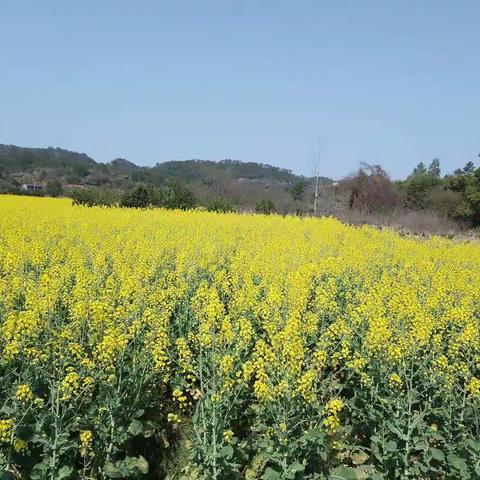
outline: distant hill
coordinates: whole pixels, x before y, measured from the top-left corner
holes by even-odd
[[[90,168],[97,164],[92,158],[85,154],[52,147],[44,148],[27,148],[10,145],[6,145],[0,144],[0,165],[8,172],[16,172],[29,171],[33,169],[50,168],[64,168],[68,166],[72,168],[80,166],[86,168]]]
[[[0,144],[0,190],[7,191],[18,188],[23,184],[40,184],[53,180],[59,181],[67,192],[72,188],[99,187],[112,188],[126,190],[138,183],[150,183],[159,186],[172,179],[189,185],[198,199],[204,203],[218,196],[226,196],[232,199],[235,203],[244,205],[253,204],[260,199],[269,198],[281,209],[309,208],[311,192],[311,179],[296,174],[289,170],[266,164],[225,159],[218,162],[203,160],[170,161],[156,164],[152,167],[142,167],[122,158],[118,158],[109,163],[99,163],[86,154],[58,148],[29,148]],[[322,176],[321,183],[326,184],[331,183],[331,179]],[[297,194],[292,196],[292,190],[295,185]],[[298,195],[300,184],[304,193]]]

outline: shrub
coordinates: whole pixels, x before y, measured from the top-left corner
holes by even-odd
[[[450,177],[448,185],[450,189],[461,194],[462,200],[456,210],[455,215],[459,218],[470,221],[473,226],[480,226],[480,167],[472,171],[472,168],[469,164],[467,168],[467,173]]]
[[[176,182],[172,182],[160,188],[150,185],[138,185],[131,190],[122,194],[120,191],[112,189],[102,188],[77,189],[73,191],[72,196],[74,205],[98,206],[119,206],[131,208],[137,208],[160,207],[171,209],[179,209],[186,210],[195,207],[195,200],[192,193],[187,187]]]
[[[155,187],[151,185],[139,185],[132,190],[123,195],[120,205],[124,207],[135,208],[146,208],[152,206],[162,206],[162,195],[160,190]]]
[[[291,190],[291,192],[293,199],[297,201],[301,201],[303,198],[304,192],[306,187],[306,183],[303,179],[295,183]]]
[[[355,174],[343,180],[340,185],[340,190],[347,193],[349,198],[348,203],[350,209],[364,210],[370,212],[391,210],[400,204],[401,200],[392,183],[387,173],[378,165],[372,165],[364,164]]]
[[[272,200],[268,199],[262,199],[256,204],[255,209],[256,212],[261,214],[268,215],[274,213],[276,210],[275,206]]]
[[[60,196],[62,194],[63,190],[61,183],[57,180],[49,180],[46,185],[46,194],[47,196],[56,197]]]
[[[161,205],[164,207],[170,209],[175,209],[188,210],[194,208],[196,204],[196,201],[192,191],[186,186],[177,181],[171,181],[162,188],[161,198],[162,196]]]
[[[83,189],[75,189],[71,194],[73,201],[73,205],[80,205],[92,207],[95,206],[117,206],[120,202],[121,197],[119,192],[117,190],[100,188],[87,188]]]
[[[232,201],[226,197],[217,197],[209,202],[207,206],[208,211],[224,213],[236,211],[234,205]]]

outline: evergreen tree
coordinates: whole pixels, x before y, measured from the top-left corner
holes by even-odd
[[[438,158],[434,158],[436,159],[433,159],[428,168],[427,173],[434,179],[440,179],[441,174],[440,163]]]
[[[463,169],[463,172],[467,174],[471,174],[474,172],[475,168],[475,166],[473,162],[471,161],[469,161],[465,166]]]
[[[428,171],[427,170],[424,163],[422,162],[420,162],[413,170],[412,175],[424,174]]]

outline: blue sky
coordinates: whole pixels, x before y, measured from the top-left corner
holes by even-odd
[[[449,1],[378,1],[240,1],[146,1],[98,0],[92,1],[0,0],[0,142],[28,146],[59,146],[87,153],[97,160],[106,162],[121,156],[144,166],[174,159],[204,158],[216,160],[226,158],[269,163],[310,175],[319,137],[322,145],[321,173],[337,178],[356,170],[360,162],[381,163],[394,178],[404,176],[419,162],[439,157],[444,171],[450,171],[476,158],[480,150],[480,1]]]

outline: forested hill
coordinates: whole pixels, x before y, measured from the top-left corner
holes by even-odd
[[[292,201],[292,188],[296,187],[298,192],[307,192],[311,183],[308,179],[289,170],[265,164],[232,160],[213,161],[201,160],[170,161],[159,163],[152,167],[141,167],[123,158],[118,158],[108,163],[101,163],[84,153],[75,152],[59,148],[29,148],[0,144],[0,191],[9,191],[20,188],[24,184],[46,185],[50,181],[59,182],[64,189],[80,187],[101,187],[127,190],[139,183],[151,184],[160,186],[173,179],[188,185],[199,199],[206,199],[225,195],[240,203],[253,203],[266,196],[280,206],[285,205]],[[330,179],[322,177],[321,183],[330,183]]]
[[[73,169],[80,167],[87,169],[95,167],[96,163],[92,158],[85,154],[52,147],[46,148],[27,148],[10,145],[0,144],[0,163],[3,173],[12,173],[31,172],[39,169],[50,168],[67,169],[65,168]]]
[[[204,160],[169,161],[162,163],[158,163],[153,167],[140,167],[129,161],[121,158],[116,159],[106,164],[97,162],[86,154],[53,147],[43,148],[29,148],[0,144],[0,163],[3,173],[18,174],[31,174],[44,169],[54,170],[57,177],[79,176],[78,181],[99,171],[110,174],[112,179],[119,174],[142,172],[143,176],[155,179],[159,177],[174,178],[190,182],[196,180],[221,180],[239,178],[260,179],[289,183],[295,183],[301,177],[289,170],[265,164],[232,160],[223,160],[219,162]]]

